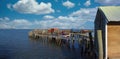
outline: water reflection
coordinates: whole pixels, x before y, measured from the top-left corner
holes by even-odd
[[[36,43],[42,44],[44,46],[54,49],[59,49],[61,52],[63,58],[61,59],[96,59],[92,57],[94,56],[92,56],[86,55],[89,53],[85,50],[88,49],[89,49],[87,45],[87,47],[83,45],[87,44],[86,43],[86,39],[82,39],[78,41],[79,40],[69,40],[65,39],[67,40],[63,39],[54,39],[56,38],[48,39],[43,39],[39,38],[37,39],[33,39],[31,38],[30,40],[33,44],[33,42]],[[52,52],[56,52],[57,54],[57,51],[53,51],[52,49]],[[88,43],[87,43],[88,45],[90,44]]]

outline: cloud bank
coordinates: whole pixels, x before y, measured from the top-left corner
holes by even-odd
[[[7,17],[0,18],[0,28],[9,28],[22,29],[20,28],[25,29],[32,29],[36,28],[41,29],[54,28],[69,29],[93,29],[94,27],[94,22],[93,24],[94,20],[94,19],[97,9],[98,8],[82,8],[74,12],[67,16],[61,16],[55,17],[51,15],[47,15],[43,16],[43,19],[42,20],[38,19],[33,21],[29,21],[28,19],[11,19]],[[92,25],[89,25],[90,24]]]
[[[39,3],[35,0],[19,0],[18,2],[12,5],[8,4],[8,8],[11,8],[18,12],[26,14],[45,14],[54,13],[55,12],[53,8],[52,10],[52,4],[50,3],[45,3],[43,2]]]

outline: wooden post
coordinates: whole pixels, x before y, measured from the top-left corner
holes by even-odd
[[[99,49],[98,47],[99,51],[99,59],[103,59],[103,48],[102,35],[102,30],[97,30],[98,40],[98,45]]]
[[[90,45],[91,51],[93,48],[93,43],[92,32],[89,32],[89,33]]]

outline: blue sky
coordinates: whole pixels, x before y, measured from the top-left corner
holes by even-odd
[[[116,6],[120,5],[120,0],[0,0],[0,29],[14,29],[12,28],[17,29],[42,29],[53,28],[70,29],[93,29],[94,27],[94,21],[98,6]]]

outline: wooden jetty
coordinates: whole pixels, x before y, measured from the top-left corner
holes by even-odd
[[[32,38],[36,40],[36,39],[43,40],[48,41],[46,42],[51,42],[51,41],[55,43],[57,44],[55,45],[61,46],[65,44],[69,45],[67,44],[71,42],[71,43],[73,46],[76,40],[81,46],[81,50],[82,48],[81,52],[84,52],[80,54],[82,55],[86,55],[86,54],[93,57],[92,59],[95,59],[96,54],[95,54],[94,50],[93,41],[94,41],[92,36],[91,31],[87,32],[88,33],[78,32],[71,32],[70,30],[60,30],[54,31],[52,34],[50,31],[50,33],[46,30],[41,30],[37,29],[37,30],[30,31],[29,33],[29,37]],[[64,31],[64,34],[60,32],[63,32]]]
[[[85,33],[86,34],[78,33],[73,33],[69,32],[69,33],[63,35],[58,33],[56,34],[57,33],[52,33],[44,32],[41,30],[34,30],[29,32],[29,37],[34,38],[44,38],[53,39],[51,38],[60,39],[67,39],[71,40],[71,38],[76,38],[74,39],[79,40],[81,38],[82,40],[83,36],[85,38],[89,38],[89,35]]]

